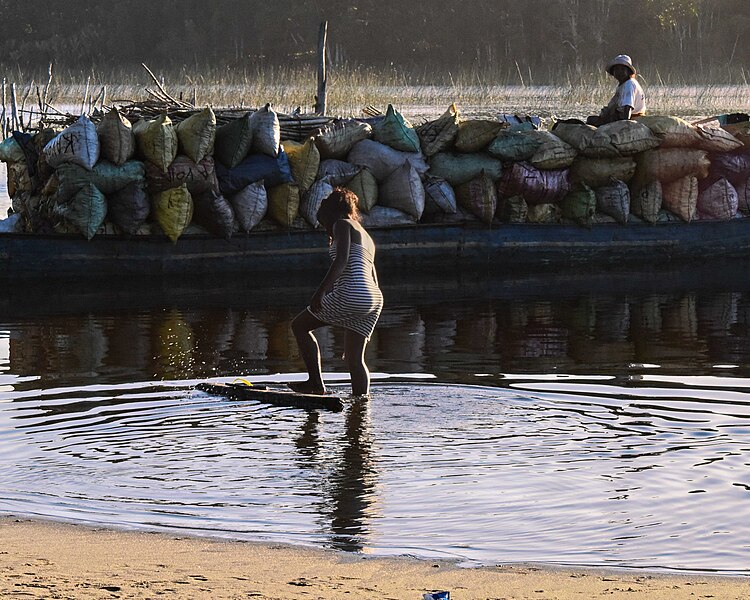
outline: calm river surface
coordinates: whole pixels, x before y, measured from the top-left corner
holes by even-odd
[[[168,530],[240,539],[299,543],[382,554],[454,557],[468,564],[519,561],[748,572],[750,556],[750,280],[745,269],[718,265],[696,272],[518,277],[480,283],[472,281],[385,283],[386,308],[366,355],[375,379],[371,400],[349,401],[343,413],[306,411],[217,398],[192,388],[197,380],[229,381],[238,376],[278,382],[299,377],[302,367],[288,325],[307,298],[313,285],[274,287],[247,280],[224,290],[212,285],[163,284],[141,289],[125,285],[105,290],[74,286],[36,290],[4,290],[0,299],[0,513],[137,529]],[[324,369],[331,381],[344,379],[343,338],[337,331],[321,330]],[[346,393],[345,382],[333,387]]]

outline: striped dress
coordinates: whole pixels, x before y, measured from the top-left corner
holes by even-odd
[[[323,322],[344,327],[362,335],[369,341],[383,306],[383,297],[375,278],[374,255],[370,250],[352,240],[350,244],[349,260],[343,272],[335,282],[332,291],[324,296],[320,311],[314,312],[308,307],[311,314]],[[335,246],[332,245],[329,250],[332,260],[335,259]]]

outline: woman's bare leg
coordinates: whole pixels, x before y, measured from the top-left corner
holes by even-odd
[[[364,360],[365,349],[367,342],[366,338],[362,335],[350,330],[346,330],[345,339],[345,360],[351,377],[352,393],[355,396],[363,396],[369,394],[370,375]]]
[[[296,339],[301,357],[308,373],[308,380],[304,382],[293,382],[288,385],[295,391],[301,393],[325,393],[325,388],[322,377],[320,351],[318,343],[312,331],[326,325],[315,317],[307,310],[303,310],[292,321],[291,327]]]

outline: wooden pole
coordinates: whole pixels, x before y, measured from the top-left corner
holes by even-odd
[[[4,140],[9,135],[9,131],[6,127],[6,105],[7,101],[6,92],[6,84],[7,86],[6,78],[3,78],[2,83],[2,111],[1,115],[2,121],[2,135]]]
[[[11,126],[13,130],[18,130],[18,115],[16,97],[16,90],[15,83],[11,83],[10,89],[11,113],[12,118],[11,122]]]
[[[318,40],[318,79],[317,94],[315,98],[315,112],[320,115],[325,115],[327,108],[327,72],[326,57],[327,33],[328,21],[323,21],[320,26]]]

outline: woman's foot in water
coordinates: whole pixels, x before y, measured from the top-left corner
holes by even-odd
[[[303,394],[307,394],[322,395],[326,393],[325,385],[319,384],[309,381],[303,381],[301,382],[291,382],[287,383],[288,387],[296,393]]]

